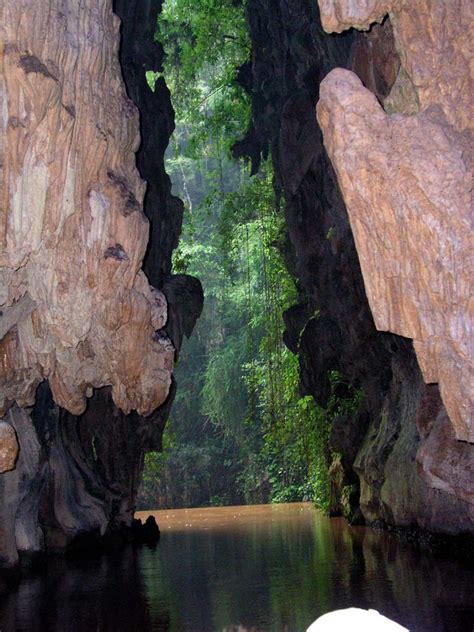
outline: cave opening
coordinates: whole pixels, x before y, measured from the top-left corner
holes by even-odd
[[[331,429],[337,419],[342,425],[352,418],[355,427],[367,423],[360,378],[346,375],[335,349],[319,361],[318,376],[300,379],[306,368],[300,353],[302,340],[321,325],[320,337],[325,335],[320,303],[302,280],[303,254],[292,236],[290,199],[294,198],[295,180],[305,180],[323,197],[327,192],[317,182],[326,180],[327,159],[308,170],[309,156],[297,174],[298,155],[286,162],[287,150],[273,148],[272,135],[278,134],[277,119],[271,122],[258,111],[273,97],[268,75],[267,60],[257,56],[261,27],[250,18],[254,7],[238,3],[196,4],[190,14],[187,2],[165,2],[158,18],[155,37],[164,48],[163,61],[154,66],[141,66],[141,82],[145,76],[151,97],[168,85],[175,113],[175,127],[165,158],[165,168],[172,182],[172,193],[184,201],[184,221],[180,241],[172,255],[172,273],[197,277],[203,286],[204,302],[192,336],[183,342],[174,374],[178,388],[164,436],[164,452],[146,453],[143,481],[138,494],[138,509],[238,505],[274,502],[313,501],[324,511],[358,520],[359,479],[330,446]],[[296,87],[291,76],[300,60],[295,56],[279,106],[288,144],[307,136],[308,156],[314,153],[308,142],[320,142],[314,112],[317,96],[318,74],[323,77],[321,59],[309,64],[301,78],[297,100],[287,94]],[[342,230],[329,218],[323,218],[315,233],[320,260],[328,255]],[[350,37],[343,37],[334,47],[341,61],[350,51]],[[331,494],[330,467],[338,470],[340,490]],[[338,285],[341,274],[326,277],[320,284]],[[146,123],[149,115],[142,120],[142,135],[147,136]],[[252,69],[252,53],[261,66]],[[293,323],[290,316],[297,311],[297,322]],[[311,265],[319,264],[313,252]]]
[[[467,58],[464,28],[468,12],[435,0],[429,8],[402,1],[388,11],[354,1],[354,15],[335,0],[80,0],[48,0],[48,13],[26,0],[6,0],[0,46],[3,113],[6,219],[0,228],[0,413],[0,629],[36,629],[303,630],[319,615],[338,608],[374,608],[412,630],[465,630],[472,628],[473,468],[466,257],[469,129],[465,84]]]

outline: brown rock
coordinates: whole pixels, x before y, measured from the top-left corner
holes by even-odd
[[[472,446],[465,442],[457,441],[445,410],[444,406],[436,418],[429,434],[418,449],[416,457],[420,475],[432,488],[444,491],[469,503],[473,508],[473,521],[474,519],[474,457]]]
[[[0,473],[2,473],[14,469],[19,449],[15,431],[11,425],[0,420]]]
[[[371,423],[354,463],[354,468],[360,479],[360,508],[367,522],[413,528],[417,526],[432,533],[457,534],[472,534],[474,530],[474,505],[472,501],[472,482],[473,446],[455,440],[452,428],[444,414],[449,434],[445,425],[439,428],[439,398],[437,407],[434,389],[425,385],[415,359],[410,366],[403,362],[392,361],[394,377],[379,420]],[[420,439],[415,419],[423,420],[424,428],[431,428],[429,436]],[[407,378],[411,378],[407,388]]]
[[[1,147],[2,219],[0,226],[0,355],[0,415],[16,402],[21,406],[33,404],[37,384],[47,377],[57,403],[74,414],[81,414],[93,389],[111,384],[114,402],[127,413],[134,408],[146,416],[164,401],[169,391],[175,349],[163,336],[155,336],[155,330],[162,328],[168,315],[164,295],[151,288],[141,268],[147,244],[149,224],[142,210],[144,187],[136,169],[134,152],[139,143],[137,110],[125,93],[118,61],[119,21],[113,14],[110,0],[78,2],[50,0],[47,12],[42,4],[29,0],[7,0],[2,3],[0,45],[2,111],[0,133],[5,142]]]
[[[340,32],[351,27],[368,30],[373,22],[381,22],[389,12],[401,60],[402,68],[412,82],[418,96],[420,109],[424,110],[434,104],[440,104],[449,123],[459,131],[473,127],[473,108],[470,85],[470,63],[472,56],[472,26],[473,10],[471,0],[460,0],[449,2],[442,0],[419,0],[415,2],[408,0],[318,0],[321,11],[321,18],[324,29],[329,32]]]
[[[434,384],[424,385],[424,391],[419,403],[416,418],[416,425],[421,439],[425,439],[429,436],[435,421],[443,406],[441,397],[439,391],[438,385]]]
[[[472,123],[469,83],[469,21],[472,5],[466,1],[447,3],[440,0],[412,3],[404,0],[363,2],[359,1],[346,2],[319,0],[325,29],[341,31],[351,25],[367,29],[373,21],[380,21],[389,10],[405,79],[395,82],[396,98],[387,97],[392,111],[408,92],[400,89],[400,82],[411,82],[421,111],[416,116],[388,115],[353,73],[340,69],[333,70],[321,84],[320,100],[317,109],[326,147],[333,163],[348,210],[371,308],[378,330],[393,332],[412,339],[425,382],[439,384],[442,397],[457,438],[474,443],[473,411],[472,312],[468,302],[473,271],[469,257],[471,222],[470,174]]]
[[[345,30],[353,27],[362,30],[368,30],[370,26],[373,22],[382,22],[386,14],[396,5],[400,4],[401,0],[318,0],[321,16],[321,22],[325,31],[329,33],[335,32],[339,33]]]

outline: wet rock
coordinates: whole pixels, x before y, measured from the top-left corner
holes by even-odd
[[[432,533],[458,535],[474,533],[474,505],[465,498],[465,486],[471,470],[471,459],[456,461],[457,472],[451,470],[448,475],[452,486],[449,492],[447,483],[435,486],[427,473],[422,472],[418,460],[418,451],[423,449],[424,441],[420,438],[416,422],[418,410],[426,388],[415,359],[400,361],[394,357],[392,361],[393,379],[379,419],[371,422],[355,461],[354,468],[359,476],[361,490],[360,505],[367,523],[382,526],[394,526],[417,531],[417,527]],[[453,455],[449,441],[439,444],[435,452],[442,456],[448,454]],[[459,489],[453,493],[455,485]]]
[[[91,404],[82,416],[76,417],[56,405],[46,383],[39,387],[35,408],[30,413],[13,406],[7,417],[17,435],[21,448],[15,469],[0,476],[0,565],[4,567],[14,567],[21,556],[23,561],[32,559],[40,553],[67,551],[72,554],[86,552],[98,553],[105,548],[115,548],[130,542],[130,530],[145,450],[161,450],[161,439],[168,410],[167,406],[157,410],[151,418],[143,418],[134,412],[127,416],[114,406],[110,389],[98,390],[90,400]]]
[[[335,418],[332,425],[329,443],[329,448],[333,456],[329,470],[331,489],[330,506],[329,511],[332,516],[342,515],[352,524],[364,524],[364,519],[360,509],[359,497],[360,495],[359,480],[354,470],[353,465],[364,438],[365,429],[368,424],[368,419],[365,420],[365,428],[363,418],[359,418],[360,424],[355,423],[352,415],[342,415]]]
[[[19,556],[19,551],[28,550],[32,555],[43,551],[44,541],[43,533],[39,527],[37,517],[39,511],[40,493],[44,486],[48,469],[45,453],[38,439],[30,414],[26,411],[15,406],[7,413],[7,420],[16,433],[20,447],[15,469],[3,473],[0,477],[0,568],[12,568],[18,564]]]
[[[159,541],[160,537],[160,531],[153,516],[148,516],[143,527],[142,534],[143,541],[147,544],[155,544]]]
[[[134,519],[131,526],[133,541],[140,544],[146,544],[152,546],[157,544],[160,538],[160,531],[154,516],[149,515],[143,525],[141,519]]]
[[[134,540],[138,542],[141,536],[143,525],[141,519],[133,519],[131,525],[131,532]]]
[[[472,445],[456,440],[453,429],[445,409],[441,406],[439,412],[434,418],[430,430],[422,440],[416,456],[418,466],[420,474],[430,487],[443,491],[472,505],[472,517],[474,521],[474,490],[473,486],[474,474],[474,455]]]

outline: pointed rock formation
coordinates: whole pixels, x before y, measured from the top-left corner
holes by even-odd
[[[370,304],[377,328],[413,339],[417,358],[426,384],[437,382],[457,439],[474,443],[474,375],[472,334],[474,314],[470,302],[473,273],[471,250],[472,213],[472,87],[469,70],[469,31],[472,20],[472,5],[469,1],[447,2],[440,0],[413,3],[403,0],[362,2],[354,0],[347,2],[320,0],[323,26],[328,30],[340,31],[351,26],[368,29],[372,22],[382,20],[389,10],[401,64],[395,85],[384,101],[385,109],[354,73],[341,69],[333,70],[321,84],[318,119],[323,131],[325,145],[336,171],[340,187],[347,206]]]

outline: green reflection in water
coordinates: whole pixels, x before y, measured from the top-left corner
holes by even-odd
[[[312,621],[329,610],[353,606],[376,609],[415,632],[444,630],[446,616],[451,622],[469,613],[468,579],[462,576],[463,571],[454,560],[436,560],[429,554],[419,552],[390,535],[368,529],[348,527],[342,520],[326,518],[307,504],[278,506],[210,509],[192,515],[193,527],[167,525],[163,511],[158,517],[163,533],[159,547],[155,551],[143,550],[141,563],[151,617],[156,630],[204,632],[213,631],[303,632]],[[451,575],[455,567],[459,583],[450,598],[464,604],[457,614],[449,611],[449,602],[440,607],[440,594],[446,599],[446,574]],[[211,514],[209,531],[196,528],[205,524]],[[458,630],[454,623],[448,629]]]

